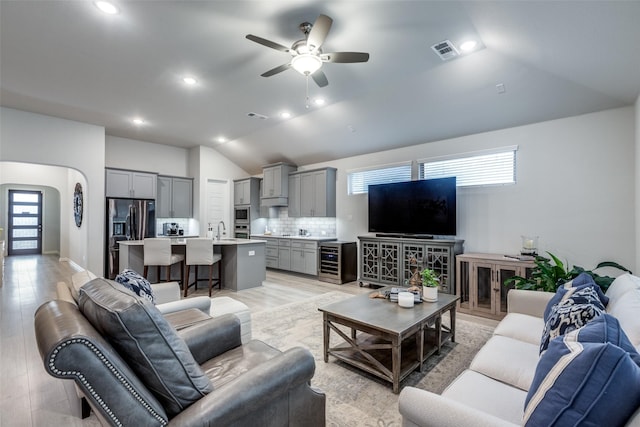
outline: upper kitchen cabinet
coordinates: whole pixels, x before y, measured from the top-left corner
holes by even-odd
[[[336,217],[336,168],[324,168],[315,170],[295,172],[290,175],[290,204],[288,213],[290,217]]]
[[[261,198],[261,206],[287,206],[289,193],[288,188],[289,178],[289,174],[297,169],[297,167],[293,165],[284,163],[278,163],[269,165],[263,167],[263,178]]]
[[[234,180],[234,205],[239,206],[246,205],[258,207],[260,199],[260,178],[251,177],[249,178]]]
[[[126,170],[114,169],[106,168],[106,197],[123,198],[150,199],[156,199],[156,189],[157,175],[152,173]]]
[[[161,218],[189,218],[193,216],[193,180],[190,178],[186,178],[163,176],[158,176],[157,180],[158,184],[158,196],[156,208],[156,217]]]

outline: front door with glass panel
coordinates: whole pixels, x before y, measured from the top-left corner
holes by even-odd
[[[9,190],[8,215],[8,255],[42,254],[42,193],[38,191]]]

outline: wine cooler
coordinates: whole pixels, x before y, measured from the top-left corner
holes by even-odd
[[[355,242],[329,241],[320,243],[319,252],[319,267],[318,280],[338,284],[357,280],[357,246]]]

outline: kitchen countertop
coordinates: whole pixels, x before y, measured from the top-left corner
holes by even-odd
[[[220,240],[212,240],[212,244],[215,246],[220,246],[243,245],[252,244],[267,243],[263,240],[255,239],[244,239],[228,238],[224,238]],[[144,240],[124,240],[117,242],[121,245],[132,246],[144,246]],[[176,238],[178,237],[171,237],[172,245],[186,245],[186,238],[184,237]]]
[[[319,242],[326,241],[334,241],[338,239],[336,237],[322,236],[306,236],[290,235],[288,236],[278,235],[252,234],[251,237],[259,239],[270,238],[300,240],[315,241]]]

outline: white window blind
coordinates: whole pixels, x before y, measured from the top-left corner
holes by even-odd
[[[419,165],[419,179],[425,179],[456,176],[457,186],[473,186],[507,184],[515,184],[515,163],[517,146],[486,152],[482,152],[451,158],[430,159],[421,161]]]
[[[368,193],[368,185],[409,181],[411,180],[411,163],[406,164],[380,167],[372,169],[354,171],[348,172],[348,195]]]

